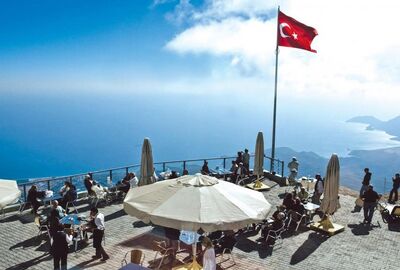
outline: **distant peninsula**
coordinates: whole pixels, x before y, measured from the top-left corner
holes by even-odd
[[[347,120],[347,122],[358,123],[366,124],[368,125],[366,129],[369,130],[380,130],[385,132],[390,135],[394,136],[393,140],[397,140],[400,141],[400,116],[398,116],[394,118],[387,121],[384,121],[380,120],[373,116],[357,116]]]

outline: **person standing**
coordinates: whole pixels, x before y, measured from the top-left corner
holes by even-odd
[[[324,183],[322,178],[320,174],[318,174],[314,176],[317,180],[315,186],[315,192],[313,200],[313,203],[318,204],[320,204],[320,199],[324,191]]]
[[[93,246],[96,250],[96,254],[91,257],[95,259],[100,259],[101,257],[101,261],[105,261],[109,259],[110,258],[102,246],[102,241],[104,236],[105,230],[105,226],[104,215],[98,211],[97,207],[93,207],[90,212],[90,214],[94,222],[95,227],[93,230]]]
[[[400,174],[396,172],[395,177],[392,178],[393,182],[393,187],[391,191],[390,192],[389,199],[389,203],[395,203],[398,199],[398,190],[400,186]],[[393,196],[394,193],[394,200],[392,200]]]
[[[32,213],[36,215],[37,215],[37,211],[40,206],[39,197],[39,193],[36,185],[32,185],[28,192],[27,198],[27,202],[28,202],[31,204],[32,208]]]
[[[363,193],[367,190],[369,185],[370,185],[370,182],[372,174],[369,170],[369,168],[365,168],[364,170],[365,174],[362,182],[362,187],[361,187],[359,196],[362,197]]]
[[[373,190],[373,186],[372,185],[368,185],[367,190],[363,193],[362,197],[364,200],[363,209],[364,207],[364,223],[370,224],[371,223],[377,202],[379,199],[379,195]]]
[[[204,237],[202,241],[202,244],[204,247],[205,248],[203,258],[203,265],[202,265],[204,270],[216,270],[216,262],[215,251],[212,242],[208,237]]]
[[[73,236],[72,235],[73,231],[69,229],[67,234],[64,232],[62,226],[59,226],[57,232],[56,231],[52,237],[51,253],[53,257],[54,269],[57,270],[66,270],[67,268],[68,245],[72,243]]]
[[[288,163],[288,167],[290,172],[291,172],[291,175],[288,177],[294,180],[297,178],[298,169],[299,167],[299,163],[296,158],[297,157],[293,157],[291,162]]]
[[[243,164],[246,169],[247,175],[251,174],[250,173],[249,168],[250,157],[249,150],[247,149],[244,150],[243,159]]]

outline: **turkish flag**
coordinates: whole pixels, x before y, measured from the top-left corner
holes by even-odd
[[[293,18],[286,15],[283,12],[279,11],[278,18],[278,46],[292,47],[307,50],[316,53],[316,50],[311,49],[311,44],[315,36],[318,35],[317,31],[313,28],[302,23],[298,21]]]

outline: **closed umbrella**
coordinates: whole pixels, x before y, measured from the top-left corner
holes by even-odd
[[[254,170],[253,174],[257,175],[257,178],[259,178],[259,176],[263,175],[264,171],[263,172],[264,158],[264,144],[263,133],[261,132],[259,132],[257,136],[255,151]]]
[[[334,228],[333,224],[329,221],[329,216],[335,213],[340,207],[339,198],[338,196],[339,190],[340,168],[338,156],[336,154],[332,154],[327,167],[326,175],[325,179],[324,188],[323,198],[320,209],[325,215],[325,218],[321,222],[322,226],[327,229],[328,228]]]
[[[150,184],[154,183],[155,180],[153,176],[154,174],[154,168],[151,144],[149,138],[145,138],[143,144],[142,149],[141,162],[140,175],[139,186],[147,185]]]
[[[136,189],[131,189],[124,200],[124,208],[125,212],[140,219],[146,223],[152,222],[154,224],[175,229],[195,232],[201,229],[207,232],[211,232],[219,230],[235,230],[240,229],[251,223],[255,223],[265,219],[270,210],[271,206],[265,198],[263,194],[225,181],[221,181],[213,177],[201,174],[183,176],[176,179],[161,181],[151,185],[140,187]],[[193,262],[187,269],[200,269],[194,257]]]

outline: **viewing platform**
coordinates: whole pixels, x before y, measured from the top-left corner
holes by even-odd
[[[300,226],[297,232],[289,231],[284,233],[282,245],[268,246],[255,241],[260,237],[260,232],[251,230],[245,231],[238,236],[238,241],[232,252],[236,265],[232,265],[232,259],[220,264],[217,269],[319,269],[391,269],[397,266],[400,255],[399,226],[395,224],[390,225],[383,223],[380,213],[376,211],[371,225],[361,224],[363,217],[362,212],[352,212],[356,193],[346,189],[340,189],[340,201],[341,207],[334,216],[334,222],[346,226],[344,231],[331,237],[311,230],[304,224]],[[110,205],[99,205],[99,211],[105,215],[106,237],[104,246],[111,258],[106,263],[91,258],[95,250],[92,246],[92,239],[87,246],[80,242],[76,253],[71,246],[68,258],[68,269],[119,269],[126,253],[133,249],[142,249],[145,255],[144,266],[149,266],[155,255],[152,246],[153,240],[166,240],[163,229],[145,224],[133,217],[126,215],[121,204],[117,202]],[[12,270],[37,269],[52,269],[53,265],[52,257],[49,253],[49,240],[47,234],[37,237],[38,229],[34,222],[34,217],[28,210],[20,215],[14,212],[8,213],[5,218],[0,221],[0,269]],[[282,203],[282,196],[290,187],[282,187],[269,180],[264,181],[271,189],[262,193],[271,204],[273,209]],[[86,200],[80,200],[77,207],[80,214],[88,216],[89,206]],[[178,260],[164,264],[162,269],[170,269],[178,264]],[[187,252],[177,253],[177,259],[182,259],[188,256]],[[313,216],[314,221],[320,220],[318,216]],[[222,258],[218,257],[217,262]]]

